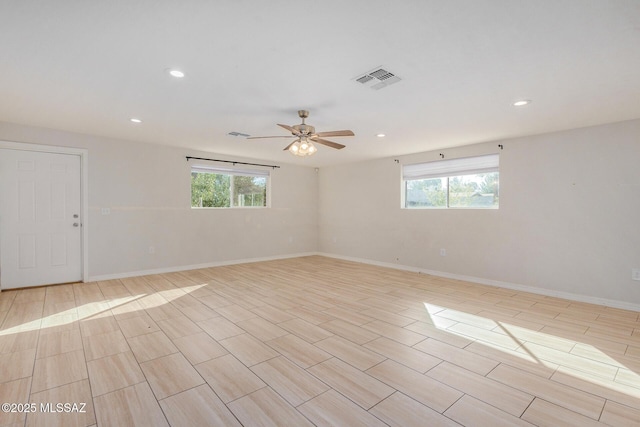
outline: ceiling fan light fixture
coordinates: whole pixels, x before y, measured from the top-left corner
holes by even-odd
[[[297,155],[302,156],[310,155],[309,154],[309,148],[308,144],[304,143],[301,143],[300,145],[300,149],[298,150]]]
[[[306,140],[300,140],[295,142],[290,146],[288,151],[292,154],[296,156],[302,157],[312,155],[316,153],[317,149],[314,144],[310,141],[305,139]]]

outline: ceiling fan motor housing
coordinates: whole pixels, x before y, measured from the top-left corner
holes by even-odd
[[[295,129],[301,134],[304,135],[310,135],[315,133],[315,129],[313,126],[307,125],[305,124],[305,120],[309,115],[309,111],[305,110],[298,110],[298,114],[301,119],[302,119],[302,124],[291,126]]]
[[[315,133],[315,129],[312,125],[307,125],[303,123],[304,124],[300,124],[292,126],[295,129],[300,133],[304,135],[310,135]]]

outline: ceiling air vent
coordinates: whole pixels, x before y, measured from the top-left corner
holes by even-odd
[[[381,66],[375,68],[368,72],[355,78],[355,82],[356,81],[374,90],[378,90],[400,81],[401,79],[396,75],[390,72]]]
[[[359,81],[358,82],[363,84],[368,82],[373,79],[373,77],[369,75],[365,75],[355,80]]]

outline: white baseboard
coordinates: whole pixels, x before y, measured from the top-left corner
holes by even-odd
[[[471,282],[486,285],[547,296],[555,297],[575,301],[640,312],[640,304],[594,297],[547,289],[476,277],[454,274],[446,272],[424,269],[415,267],[360,258],[320,252],[308,252],[275,256],[232,260],[170,267],[105,275],[91,276],[89,281],[100,281],[147,275],[167,273],[213,267],[295,258],[315,255],[355,262],[400,270]]]
[[[282,255],[275,256],[232,260],[180,266],[175,266],[163,268],[136,271],[112,274],[104,275],[90,276],[88,282],[102,281],[118,279],[148,275],[168,273],[181,271],[232,265],[259,262],[302,257],[306,256],[319,255],[315,252],[309,252],[307,253],[302,253]]]
[[[541,295],[555,297],[569,300],[634,311],[640,312],[640,304],[636,304],[623,301],[600,298],[541,288],[488,279],[481,278],[425,269],[409,266],[383,262],[360,258],[339,255],[327,253],[317,253],[317,255],[344,260],[401,270],[431,275],[446,278],[466,281],[480,284],[509,289]]]

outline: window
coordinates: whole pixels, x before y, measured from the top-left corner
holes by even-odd
[[[269,172],[261,170],[249,170],[218,168],[213,168],[202,166],[192,166],[191,171],[191,204],[192,208],[266,207],[268,203]]]
[[[499,158],[497,154],[438,161],[417,164],[403,165],[404,208],[498,208],[499,202]]]

